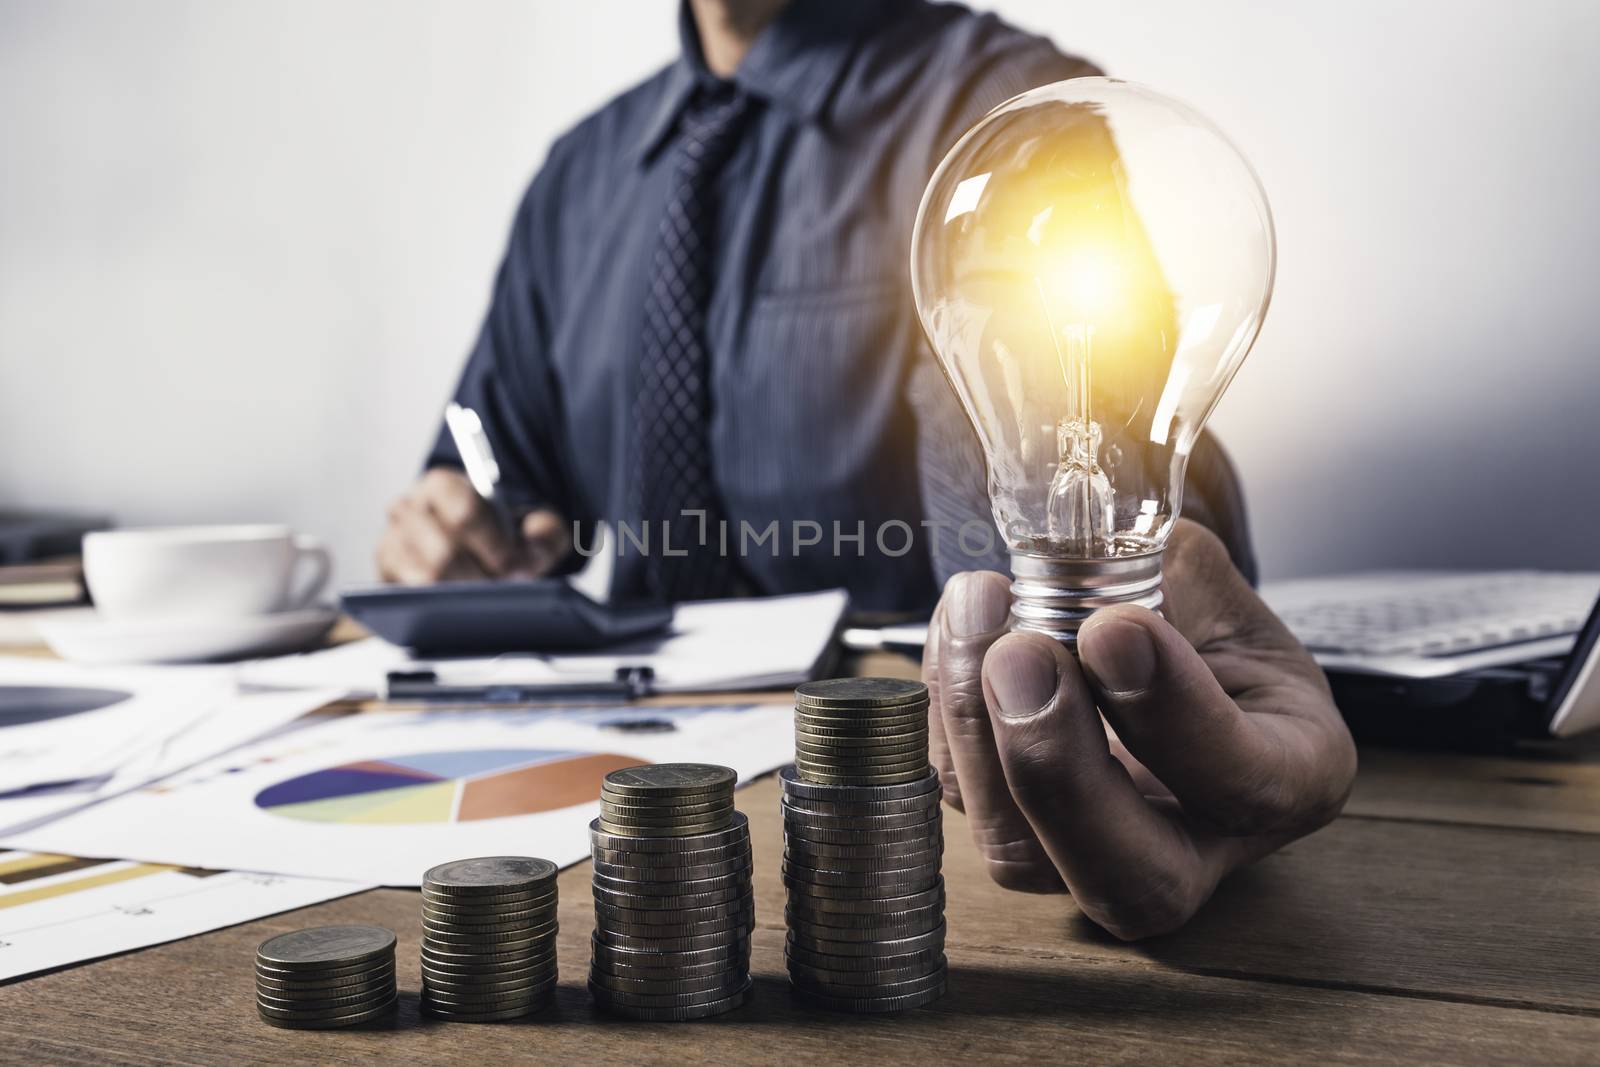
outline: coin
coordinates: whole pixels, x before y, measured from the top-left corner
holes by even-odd
[[[844,816],[887,815],[940,810],[941,796],[940,791],[931,791],[922,795],[899,800],[875,801],[839,801],[783,795],[781,802],[785,809],[799,814]]]
[[[429,1003],[425,998],[421,1003],[421,1008],[425,1014],[452,1022],[481,1023],[518,1019],[542,1009],[550,1004],[550,997],[537,1003],[495,1011],[458,1011]]]
[[[422,961],[449,968],[473,968],[477,966],[505,965],[509,963],[521,963],[526,966],[549,954],[554,948],[553,942],[535,942],[530,948],[499,951],[489,949],[484,952],[459,952],[449,947],[442,948],[424,941],[422,945]]]
[[[424,974],[436,974],[442,977],[458,980],[469,977],[479,977],[491,979],[497,976],[508,977],[522,972],[556,968],[557,962],[557,950],[553,944],[549,950],[539,955],[489,963],[476,962],[466,963],[447,963],[426,955],[421,957],[421,967]]]
[[[796,749],[814,751],[823,755],[844,758],[858,758],[927,749],[928,731],[925,727],[884,736],[823,735],[797,730]]]
[[[816,680],[803,683],[795,689],[795,703],[813,707],[838,708],[881,708],[928,700],[927,686],[918,681],[879,677],[862,677]]]
[[[312,1000],[368,997],[375,993],[394,988],[395,974],[392,967],[379,975],[354,984],[331,985],[321,984],[299,985],[286,985],[257,977],[256,990],[258,995],[287,1000]]]
[[[647,995],[698,994],[719,993],[725,995],[733,992],[749,979],[744,967],[735,967],[702,976],[661,979],[622,977],[600,968],[591,967],[589,981],[614,992]]]
[[[934,960],[943,956],[943,945],[896,953],[891,949],[876,953],[846,955],[818,952],[796,944],[790,936],[785,943],[786,957],[812,967],[833,972],[848,971],[869,971],[879,969],[894,969],[925,968]]]
[[[618,923],[641,926],[668,926],[720,922],[727,919],[749,920],[754,918],[753,893],[747,889],[739,896],[713,905],[691,908],[636,908],[597,900],[595,906],[596,920],[610,928],[616,928]]]
[[[602,849],[625,852],[697,852],[737,843],[743,847],[748,843],[748,820],[744,814],[736,811],[727,827],[715,831],[689,836],[635,836],[624,834],[616,834],[602,828],[598,818],[590,823],[591,839],[594,845]]]
[[[791,930],[789,936],[795,946],[820,955],[859,956],[898,956],[921,951],[925,949],[942,949],[944,944],[945,927],[941,925],[933,931],[905,938],[876,941],[856,942],[816,937]]]
[[[422,980],[443,989],[463,990],[470,989],[493,989],[498,986],[517,990],[517,985],[540,981],[555,974],[555,962],[540,966],[527,966],[510,971],[471,971],[465,974],[458,974],[422,966]]]
[[[862,890],[909,886],[916,887],[875,894],[884,896],[903,895],[932,888],[940,877],[938,867],[933,865],[865,872],[819,871],[785,862],[781,868],[786,885],[814,886],[819,889],[842,888]]]
[[[875,967],[869,970],[837,970],[815,967],[791,956],[785,960],[792,979],[799,978],[815,986],[832,986],[859,991],[885,982],[906,981],[922,977],[946,966],[945,955],[941,952],[931,954],[920,964],[902,967]]]
[[[826,800],[838,803],[905,799],[940,790],[938,774],[930,770],[922,779],[910,782],[887,785],[843,786],[803,781],[792,765],[779,769],[780,786],[784,795],[793,798]]]
[[[917,829],[926,828],[928,824],[940,821],[943,810],[937,807],[898,813],[852,815],[810,812],[794,808],[784,802],[780,808],[786,823],[793,822],[801,825],[826,829],[871,830]]]
[[[642,850],[633,848],[620,850],[594,846],[590,851],[595,862],[611,865],[647,869],[703,866],[740,862],[749,864],[751,857],[748,839],[733,838],[729,844],[714,848],[687,850]]]
[[[258,1009],[264,1022],[275,1027],[286,1029],[332,1029],[352,1026],[376,1020],[393,1011],[398,1001],[396,996],[387,1001],[364,1011],[348,1014],[308,1019],[292,1016],[283,1016]]]
[[[733,882],[721,889],[699,893],[688,893],[677,896],[636,893],[615,887],[617,883],[609,881],[602,885],[597,876],[592,892],[595,900],[613,906],[644,910],[667,911],[713,907],[730,903],[747,894],[751,890],[748,878]]]
[[[378,980],[394,971],[394,962],[392,957],[348,968],[340,969],[340,973],[329,974],[321,971],[299,971],[271,968],[258,962],[255,968],[257,985],[278,986],[294,989],[329,988],[356,985]]]
[[[610,1013],[641,1021],[685,1021],[716,1016],[740,1007],[747,1001],[751,988],[748,984],[735,994],[724,999],[679,1008],[654,1008],[632,1007],[614,1003],[602,1003],[597,997],[597,1004]]]
[[[509,890],[533,890],[551,883],[559,868],[548,860],[522,856],[497,856],[456,860],[430,868],[424,875],[423,884],[434,890],[464,897],[487,894],[503,893]]]
[[[452,1009],[496,1010],[518,1004],[526,1004],[539,999],[552,990],[558,982],[552,977],[514,990],[499,992],[470,992],[464,994],[424,985],[423,996],[432,1004]]]
[[[644,950],[607,944],[591,934],[591,946],[594,960],[609,969],[630,968],[657,969],[668,966],[691,971],[696,968],[727,966],[729,962],[740,958],[747,946],[729,945],[689,950],[660,950],[652,947]]]
[[[814,770],[798,765],[800,772],[806,775],[811,780],[820,784],[853,785],[884,785],[901,784],[915,780],[925,774],[925,762],[917,767],[901,772],[878,774],[853,773],[847,774],[836,774]]]
[[[553,933],[559,924],[554,911],[537,920],[522,920],[481,923],[468,923],[443,921],[424,915],[422,919],[422,926],[425,936],[449,939],[472,938],[494,935],[504,936],[511,940]]]
[[[731,992],[717,990],[695,993],[639,994],[615,991],[590,981],[589,989],[597,1004],[604,1008],[688,1008],[726,1000],[749,988],[751,984],[748,977]]]
[[[889,926],[903,926],[935,920],[942,915],[944,903],[942,896],[934,896],[930,902],[915,908],[890,912],[866,912],[826,911],[810,906],[808,898],[800,895],[791,895],[788,911],[797,920],[824,927],[883,929]]]
[[[470,903],[441,900],[429,895],[421,897],[424,911],[448,918],[460,916],[463,921],[473,921],[478,918],[513,917],[525,912],[553,911],[559,904],[558,895],[552,891],[537,896],[518,899],[497,899],[487,903],[480,903],[478,898],[466,898]]]
[[[595,822],[600,832],[619,838],[644,839],[673,839],[704,835],[726,829],[729,825],[728,818],[696,823],[649,825],[620,823],[602,817]]]
[[[645,867],[594,861],[593,868],[595,875],[608,881],[624,881],[634,885],[648,887],[718,881],[735,876],[749,878],[751,866],[748,860],[740,859],[719,863],[674,867]]]
[[[603,943],[616,948],[666,952],[677,951],[694,951],[718,948],[725,948],[743,953],[748,953],[750,941],[750,930],[738,926],[721,931],[691,936],[672,936],[638,935],[611,929],[597,927],[594,936]]]
[[[875,927],[844,927],[818,924],[811,921],[791,914],[786,916],[790,930],[798,935],[813,939],[856,943],[869,942],[879,942],[923,935],[939,928],[943,923],[942,909],[934,909],[933,913],[911,921],[888,923]]]
[[[881,846],[889,850],[886,854],[891,856],[897,846],[910,847],[915,844],[921,851],[940,847],[943,839],[941,822],[930,822],[924,827],[901,828],[882,831],[831,829],[796,820],[786,820],[784,826],[785,842],[796,839],[818,845],[851,846]]]
[[[873,783],[891,777],[899,779],[924,773],[927,766],[926,755],[919,756],[919,762],[850,764],[836,761],[811,761],[802,754],[797,754],[795,766],[799,772],[808,776],[814,781],[844,784],[863,782]]]
[[[863,914],[888,914],[911,911],[937,904],[942,905],[945,900],[944,885],[942,876],[934,888],[917,893],[885,897],[874,897],[846,900],[815,898],[808,895],[791,895],[790,906],[824,913]]]
[[[631,815],[684,817],[716,813],[733,807],[732,792],[712,795],[712,799],[678,802],[668,798],[657,800],[652,798],[633,796],[619,796],[602,791],[601,802],[604,810],[623,816]]]
[[[554,882],[549,885],[535,889],[511,891],[503,893],[480,893],[468,895],[461,895],[449,890],[443,890],[424,885],[421,890],[423,902],[447,908],[459,908],[463,910],[507,908],[524,908],[541,906],[557,900],[557,889]]]
[[[737,773],[730,768],[716,765],[688,763],[644,764],[611,772],[604,777],[602,788],[611,794],[656,797],[689,797],[732,790],[737,781]]]
[[[380,927],[360,925],[340,925],[310,928],[279,935],[262,942],[257,951],[257,960],[285,971],[308,971],[358,965],[392,955],[396,941],[393,932]]]
[[[358,1010],[375,1005],[395,995],[394,986],[390,984],[378,990],[359,995],[318,999],[288,998],[273,996],[258,990],[256,998],[259,1006],[286,1013],[303,1013],[333,1010]]]
[[[365,1011],[386,1004],[393,1005],[397,995],[392,991],[353,1006],[341,1005],[320,1009],[295,1007],[286,1009],[271,1006],[263,1003],[257,997],[257,1008],[262,1017],[279,1020],[306,1021],[323,1021]]]
[[[806,1003],[819,1008],[855,1013],[900,1013],[930,1004],[941,998],[946,991],[946,984],[942,982],[919,993],[897,997],[873,998],[844,998],[813,993],[797,987],[795,994]]]

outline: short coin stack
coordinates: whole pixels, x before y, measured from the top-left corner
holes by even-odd
[[[920,682],[865,678],[809,682],[796,690],[796,765],[781,772],[785,837],[783,875],[788,894],[786,959],[795,993],[810,1004],[841,1011],[875,1013],[903,1011],[933,1002],[945,992],[941,791],[927,758],[928,692]]]
[[[596,923],[589,987],[598,1006],[614,1015],[661,1022],[716,1016],[744,1004],[750,990],[749,952],[754,919],[748,822],[732,803],[736,773],[729,768],[702,764],[656,764],[614,771],[603,780],[600,817],[592,824]]]
[[[392,1012],[396,1004],[395,935],[382,927],[350,925],[311,928],[277,936],[262,943],[257,949],[255,970],[258,1010],[264,1021],[276,1027],[294,1029],[332,1029],[374,1021]]]
[[[425,872],[422,888],[422,1008],[433,1016],[464,1022],[486,1022],[513,1019],[538,1011],[549,1003],[557,980],[556,938],[558,905],[555,864],[538,858],[509,856],[465,859],[439,865]]]

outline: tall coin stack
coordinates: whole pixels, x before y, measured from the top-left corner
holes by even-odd
[[[726,767],[697,764],[654,764],[614,771],[603,780],[600,817],[591,824],[596,922],[589,987],[598,1006],[615,1015],[641,1020],[676,1021],[716,1016],[744,1004],[750,990],[749,955],[754,916],[748,822],[732,803],[737,773]]]
[[[266,939],[257,949],[255,968],[258,1011],[264,1021],[275,1027],[294,1029],[332,1029],[373,1021],[393,1011],[397,997],[395,969],[395,934],[385,928],[361,925],[343,925],[309,928]]]
[[[783,877],[788,893],[786,959],[795,994],[815,1006],[857,1013],[899,1012],[931,1003],[945,992],[941,793],[937,775],[928,767],[928,691],[922,683],[880,678],[813,681],[796,690],[796,764],[780,773],[785,834]]]
[[[487,1022],[518,1018],[544,1008],[550,1001],[557,979],[556,937],[558,904],[555,863],[539,858],[508,856],[457,860],[431,868],[425,873],[422,888],[422,1008],[432,1016],[463,1022]]]

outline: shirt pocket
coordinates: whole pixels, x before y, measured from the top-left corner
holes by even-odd
[[[766,514],[819,519],[873,517],[914,487],[914,472],[908,465],[915,445],[905,385],[916,338],[915,313],[907,288],[891,281],[818,289],[766,292],[753,299],[728,381],[721,383],[719,473],[725,489]]]

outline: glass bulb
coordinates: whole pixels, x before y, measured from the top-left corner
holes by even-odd
[[[925,331],[986,455],[993,515],[1013,555],[1013,627],[1039,630],[1071,643],[1079,622],[1098,606],[1125,601],[1160,606],[1160,553],[1180,511],[1186,462],[1203,426],[1257,336],[1272,292],[1276,241],[1266,196],[1251,166],[1219,130],[1186,104],[1142,86],[1113,79],[1083,78],[1045,85],[992,110],[949,151],[929,182],[916,219],[911,258],[914,295]]]

